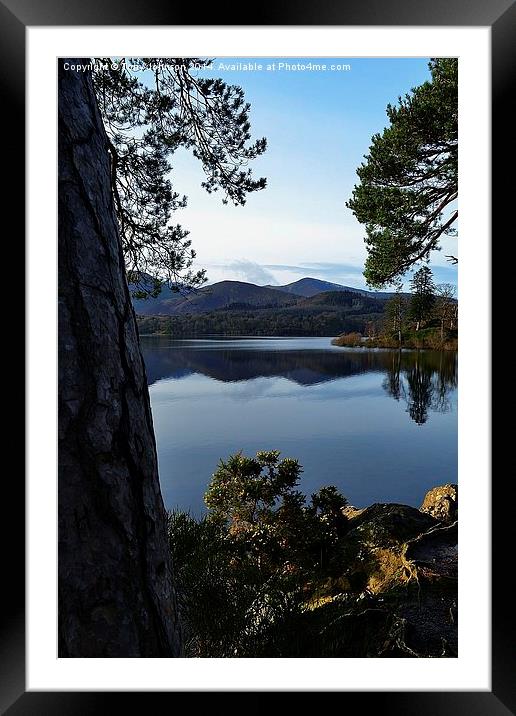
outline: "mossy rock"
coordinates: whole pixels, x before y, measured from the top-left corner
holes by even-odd
[[[441,521],[449,523],[455,522],[458,518],[458,486],[455,484],[446,484],[434,488],[427,492],[420,509],[423,512],[428,514]]]
[[[410,506],[394,503],[376,503],[360,512],[357,516],[350,519],[349,524],[348,538],[357,539],[366,546],[379,548],[403,543],[435,527],[438,523],[434,517]]]

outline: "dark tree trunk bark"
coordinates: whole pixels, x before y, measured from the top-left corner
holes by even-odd
[[[90,73],[66,71],[62,60],[59,67],[59,348],[59,509],[59,657],[161,657],[181,655],[181,642],[166,533],[166,517],[159,486],[154,435],[145,371],[139,346],[137,329],[126,281],[124,263],[113,204],[107,139],[95,99]]]

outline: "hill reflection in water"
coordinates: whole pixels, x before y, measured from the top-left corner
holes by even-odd
[[[284,378],[298,385],[309,386],[367,373],[384,373],[383,386],[386,393],[396,400],[407,403],[409,416],[418,424],[426,423],[429,410],[446,413],[450,408],[449,393],[457,388],[457,354],[452,352],[363,350],[336,348],[328,344],[328,339],[253,340],[222,341],[218,340],[172,341],[165,339],[143,338],[144,352],[149,386],[161,379],[179,379],[196,373],[224,383],[242,382],[265,377]],[[308,340],[314,341],[314,348],[296,348],[297,343],[306,346]]]
[[[298,458],[304,469],[300,489],[307,494],[332,483],[355,505],[392,501],[419,506],[427,489],[439,484],[457,481],[457,361],[455,353],[382,351],[331,347],[330,338],[211,340],[178,340],[144,337],[142,343],[148,378],[164,500],[168,509],[178,506],[199,515],[203,512],[203,495],[219,460],[241,450],[248,455],[262,449],[279,449],[284,456]]]

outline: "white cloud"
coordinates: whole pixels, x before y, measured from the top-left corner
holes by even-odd
[[[227,265],[228,271],[240,278],[248,282],[259,285],[270,284],[277,284],[277,280],[273,274],[258,263],[244,259],[240,259],[232,262]]]
[[[215,210],[205,211],[201,210],[181,212],[180,223],[190,230],[190,237],[197,254],[199,264],[213,263],[230,265],[236,256],[245,256],[246,261],[262,265],[271,264],[306,264],[320,262],[345,263],[362,268],[366,256],[361,227],[352,220],[330,223],[305,220],[299,216],[295,218],[259,215],[248,207],[238,208],[227,206],[220,211]]]

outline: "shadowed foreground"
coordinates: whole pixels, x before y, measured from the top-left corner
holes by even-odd
[[[59,551],[59,657],[154,657],[179,655],[181,649],[170,560],[166,539],[166,516],[161,498],[152,421],[145,371],[139,346],[136,324],[126,283],[124,263],[113,206],[107,140],[98,111],[89,74],[65,71],[61,60],[59,71],[59,471],[58,483]]]
[[[169,539],[176,569],[179,605],[185,636],[185,655],[193,657],[453,657],[457,655],[457,485],[445,485],[429,491],[420,510],[401,504],[375,504],[362,510],[350,506],[334,487],[325,487],[309,499],[295,489],[301,466],[291,458],[279,462],[277,451],[248,458],[238,454],[220,463],[204,499],[210,512],[200,521],[178,511],[169,515]]]

